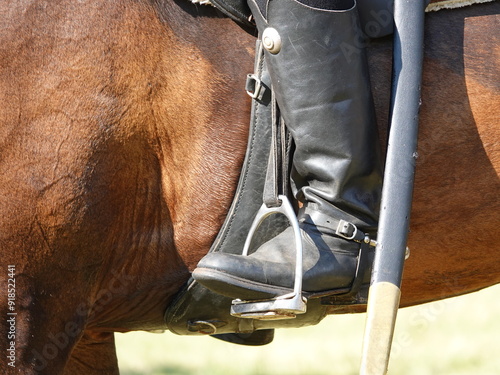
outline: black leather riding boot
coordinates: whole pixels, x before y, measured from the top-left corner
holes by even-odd
[[[339,233],[338,226],[340,220],[350,223],[347,227],[373,236],[376,229],[382,179],[377,134],[365,53],[359,36],[358,15],[354,0],[306,0],[308,5],[292,0],[250,0],[249,4],[256,20],[260,36],[266,49],[265,53],[277,102],[288,129],[293,137],[296,147],[293,159],[292,186],[295,197],[303,204],[298,216],[303,242],[303,292],[311,293],[349,289],[357,268],[360,244]],[[201,260],[193,274],[196,280],[215,292],[236,298],[255,299],[289,292],[293,289],[295,257],[293,232],[290,227],[248,256],[220,253],[211,253]]]

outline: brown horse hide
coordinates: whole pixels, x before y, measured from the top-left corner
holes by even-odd
[[[246,74],[252,71],[255,38],[212,8],[193,5],[183,0],[76,1],[72,0],[0,0],[0,317],[0,374],[94,375],[118,374],[113,331],[163,329],[163,312],[215,238],[230,205],[246,148],[250,101],[244,90]],[[402,305],[410,305],[469,292],[500,282],[500,264],[496,236],[499,221],[499,180],[500,150],[498,146],[499,101],[499,3],[492,3],[428,14],[419,153],[410,240],[411,255],[404,273]],[[381,134],[385,134],[389,95],[391,49],[390,38],[376,40],[369,45],[371,76]]]

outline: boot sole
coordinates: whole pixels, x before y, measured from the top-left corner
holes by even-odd
[[[198,282],[209,289],[217,293],[228,297],[242,299],[246,300],[265,299],[271,298],[293,292],[293,289],[278,287],[241,278],[217,270],[206,268],[196,268],[193,272],[192,277]]]
[[[287,294],[292,293],[293,289],[256,282],[238,277],[216,270],[208,268],[196,268],[192,275],[195,280],[201,284],[214,292],[228,297],[246,300],[253,300],[268,299]],[[311,292],[303,291],[303,296],[309,299],[314,298],[318,298],[335,295],[340,295],[350,292],[350,287],[341,288],[316,292]]]

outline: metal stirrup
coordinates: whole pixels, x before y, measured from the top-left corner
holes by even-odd
[[[296,314],[302,314],[306,312],[306,298],[302,296],[302,271],[303,250],[299,224],[292,206],[287,197],[283,195],[278,195],[281,205],[274,207],[269,207],[264,203],[259,210],[250,229],[244,247],[242,255],[247,256],[254,234],[264,220],[271,215],[280,213],[286,216],[289,221],[294,233],[296,258],[294,288],[293,292],[269,300],[249,301],[244,301],[237,299],[232,301],[231,315],[242,318],[248,318],[264,320],[279,319],[286,319],[295,318]]]

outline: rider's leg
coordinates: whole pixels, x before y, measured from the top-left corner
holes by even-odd
[[[356,270],[359,244],[336,234],[338,220],[346,220],[363,232],[372,234],[376,231],[381,185],[381,169],[379,159],[378,141],[365,54],[359,32],[358,15],[354,0],[300,0],[306,4],[291,0],[250,0],[250,5],[255,16],[260,35],[268,35],[265,30],[271,27],[277,30],[282,43],[279,51],[265,52],[273,87],[283,117],[296,145],[293,161],[292,184],[296,198],[303,204],[298,217],[302,232],[304,251],[304,271],[303,290],[309,292],[348,288],[352,281]],[[248,257],[222,253],[211,253],[201,260],[193,275],[195,279],[212,290],[232,297],[255,298],[281,294],[293,288],[295,256],[293,249],[293,233],[290,228],[263,245]]]

